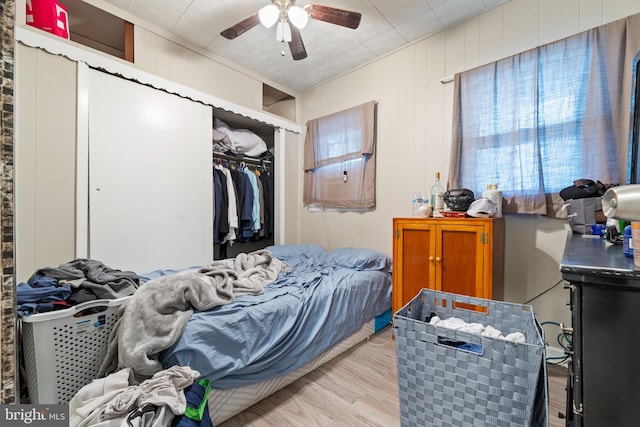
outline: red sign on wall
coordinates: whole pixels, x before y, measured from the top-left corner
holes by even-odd
[[[56,35],[69,40],[68,20],[68,16],[66,8],[55,0],[26,0],[26,22],[27,24]]]

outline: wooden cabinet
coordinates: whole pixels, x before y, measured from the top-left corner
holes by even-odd
[[[426,288],[489,299],[502,299],[503,293],[504,224],[502,218],[393,218],[393,309],[394,313],[418,294],[422,288]]]

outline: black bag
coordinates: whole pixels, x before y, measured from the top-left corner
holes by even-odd
[[[471,190],[463,188],[461,189],[454,189],[444,192],[444,201],[448,208],[454,211],[459,211],[466,212],[471,204],[475,199],[474,194]]]
[[[579,179],[574,181],[573,185],[563,189],[558,193],[563,200],[578,199],[603,196],[607,189],[613,186],[612,184],[604,184],[599,181],[596,182],[589,179]]]

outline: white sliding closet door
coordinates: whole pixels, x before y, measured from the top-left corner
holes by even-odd
[[[104,263],[109,267],[143,273],[159,269],[176,268],[205,264],[213,259],[213,196],[211,148],[212,108],[190,100],[94,70],[90,70],[88,98],[89,131],[89,256]]]

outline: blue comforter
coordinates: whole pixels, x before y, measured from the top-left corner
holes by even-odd
[[[276,281],[266,287],[263,295],[238,297],[234,303],[208,311],[193,313],[180,339],[160,356],[163,366],[182,365],[195,369],[216,388],[231,388],[268,380],[295,370],[359,329],[369,321],[391,308],[391,260],[381,253],[364,249],[344,248],[326,252],[314,245],[287,245],[267,248],[277,257],[288,263],[292,267],[279,275]]]

